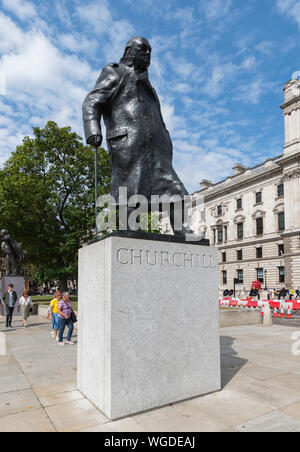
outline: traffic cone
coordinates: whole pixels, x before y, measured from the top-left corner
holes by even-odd
[[[280,318],[285,318],[284,308],[282,307],[281,309]]]
[[[293,318],[292,313],[290,307],[288,309],[287,319],[292,319]]]
[[[280,317],[279,316],[277,308],[275,308],[274,311],[273,317],[276,318]]]

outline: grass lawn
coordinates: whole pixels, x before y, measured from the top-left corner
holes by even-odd
[[[52,296],[46,295],[48,296],[33,296],[32,299],[33,303],[36,303],[44,305],[48,305],[53,298],[53,294]],[[72,304],[72,306],[75,312],[76,311],[78,310],[78,297],[76,296],[72,296],[70,297]]]

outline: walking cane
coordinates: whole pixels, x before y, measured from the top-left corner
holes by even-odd
[[[98,142],[94,148],[94,169],[95,189],[95,228],[96,238],[98,237],[98,233],[97,216],[97,211],[98,191],[98,146]]]

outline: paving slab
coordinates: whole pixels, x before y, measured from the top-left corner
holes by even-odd
[[[278,408],[281,408],[294,403],[300,400],[300,393],[297,392],[286,387],[282,388],[280,384],[273,383],[268,380],[266,381],[258,381],[248,377],[243,377],[242,379],[238,377],[234,379],[229,383],[227,387],[235,390],[249,397],[254,400],[261,401]]]
[[[196,406],[186,403],[182,403],[166,407],[136,416],[133,416],[133,420],[138,423],[144,432],[221,432],[227,428],[227,424],[220,420],[203,412]]]
[[[12,414],[18,413],[24,411],[28,412],[34,409],[41,408],[41,404],[35,394],[30,388],[25,390],[16,391],[0,394],[0,417],[6,416]]]
[[[6,364],[2,364],[0,360],[0,378],[3,377],[15,375],[21,375],[23,374],[22,370],[17,362],[13,362]]]
[[[185,403],[193,405],[206,415],[226,425],[226,427],[232,427],[239,424],[244,421],[260,416],[274,410],[276,408],[268,403],[263,401],[259,401],[237,391],[232,389],[226,389],[221,392],[187,402]]]
[[[281,410],[284,412],[284,413],[297,418],[300,419],[300,401],[291,405],[287,406]]]
[[[82,433],[88,433],[113,432],[111,433],[118,432],[144,432],[144,431],[141,425],[140,425],[134,420],[130,417],[128,418],[113,422],[109,422],[104,424],[97,425],[89,428],[80,430],[79,432]]]
[[[52,384],[65,382],[66,383],[70,382],[75,384],[77,376],[77,371],[74,362],[73,366],[62,366],[57,368],[49,369],[45,371],[41,371],[29,372],[26,374],[28,380],[32,386],[44,385],[48,383]]]
[[[38,409],[28,412],[20,412],[20,413],[3,417],[0,417],[0,431],[4,433],[9,432],[20,432],[24,433],[31,432],[43,433],[50,432],[55,432],[55,429],[49,418],[43,409]]]
[[[288,372],[284,369],[283,368],[279,369],[274,368],[260,365],[251,363],[248,362],[240,371],[240,375],[246,375],[246,376],[254,378],[256,380],[268,380],[271,378],[279,376],[286,375]]]
[[[293,328],[278,325],[268,328],[257,326],[227,328],[221,329],[222,373],[222,391],[127,418],[111,422],[76,390],[76,346],[60,348],[50,337],[50,324],[43,319],[34,318],[30,329],[17,328],[17,321],[15,330],[7,332],[8,356],[0,356],[0,431],[53,431],[108,432],[196,432],[209,431],[213,432],[274,431],[299,431],[300,413],[300,358],[292,355],[292,339]]]
[[[22,375],[14,375],[4,376],[0,377],[0,394],[25,389],[31,389],[31,385],[25,375],[21,374]]]
[[[276,384],[283,392],[286,388],[287,389],[297,392],[300,396],[300,380],[299,375],[298,375],[294,373],[287,373],[287,374],[273,378],[269,380],[271,384]]]
[[[51,384],[34,386],[33,389],[36,394],[38,398],[40,398],[52,395],[65,393],[70,392],[76,390],[76,382],[72,383],[68,382],[66,383]]]
[[[103,415],[87,400],[84,399],[44,408],[52,422],[58,432],[74,432],[103,423],[108,422],[108,419]]]
[[[53,406],[58,405],[69,402],[84,399],[85,397],[78,391],[71,391],[69,392],[64,392],[59,394],[55,394],[49,395],[42,397],[40,397],[40,403],[45,407]]]
[[[267,432],[286,433],[290,432],[293,433],[300,432],[300,420],[292,416],[290,416],[280,411],[275,411],[268,414],[251,420],[247,422],[241,424],[235,427],[239,432]]]

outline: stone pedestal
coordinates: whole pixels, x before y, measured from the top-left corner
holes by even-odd
[[[147,240],[112,236],[81,249],[79,255],[79,296],[78,389],[108,417],[114,419],[220,390],[220,362],[217,249],[191,244]]]
[[[15,290],[18,296],[18,301],[15,306],[14,312],[13,316],[20,316],[21,314],[18,310],[19,305],[19,301],[22,296],[25,286],[25,282],[24,277],[20,276],[16,276],[8,277],[10,276],[6,276],[2,277],[0,290],[1,294],[1,300],[2,298],[4,293],[8,290],[8,285],[13,283],[14,287],[14,292]],[[1,308],[0,310],[1,316],[6,316],[6,312],[3,303],[1,303]]]

